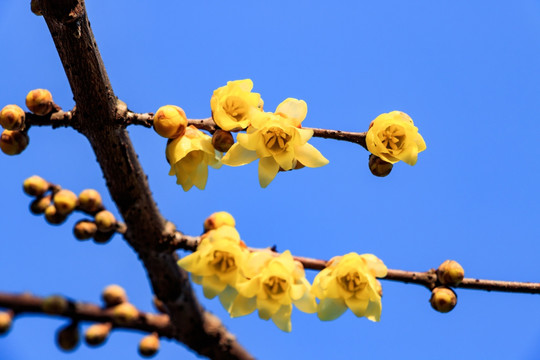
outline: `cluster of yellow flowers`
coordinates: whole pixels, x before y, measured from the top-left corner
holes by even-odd
[[[279,255],[271,251],[249,251],[234,226],[234,219],[229,214],[221,212],[211,216],[213,226],[203,236],[196,251],[180,260],[178,265],[191,273],[194,282],[202,285],[205,297],[211,298],[219,297],[221,303],[233,318],[247,315],[257,310],[260,318],[273,321],[280,330],[291,332],[291,316],[293,304],[301,311],[308,313],[317,313],[320,320],[334,320],[350,308],[356,316],[363,316],[373,321],[379,321],[382,307],[381,302],[382,288],[376,277],[386,277],[386,267],[378,258],[370,254],[359,255],[354,253],[332,259],[326,268],[317,275],[312,286],[306,278],[302,264],[294,259],[288,250]],[[205,221],[205,229],[209,229]]]

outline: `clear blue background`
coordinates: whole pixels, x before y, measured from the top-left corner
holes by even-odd
[[[239,233],[250,246],[261,247],[276,244],[281,251],[288,249],[298,255],[327,258],[352,251],[377,254],[391,268],[424,271],[449,258],[460,261],[469,277],[523,281],[540,281],[539,183],[540,89],[540,1],[346,1],[333,3],[318,1],[160,1],[88,1],[88,14],[115,92],[133,111],[148,112],[166,104],[180,105],[191,118],[208,117],[211,91],[230,80],[252,78],[269,112],[288,96],[306,100],[309,108],[305,126],[365,132],[371,120],[384,111],[403,110],[413,118],[428,146],[415,167],[397,163],[391,175],[382,179],[372,176],[367,166],[368,153],[355,144],[318,139],[311,141],[331,162],[322,168],[280,173],[268,189],[259,189],[256,164],[211,171],[206,190],[183,192],[168,173],[164,154],[165,140],[148,128],[128,128],[162,213],[188,234],[199,234],[206,215],[224,209],[236,216]],[[376,324],[348,313],[334,322],[320,322],[316,316],[293,312],[293,333],[285,333],[254,315],[230,320],[217,301],[200,299],[207,308],[219,315],[234,334],[259,359],[335,358],[424,359],[540,359],[540,297],[531,295],[458,290],[458,306],[446,315],[431,310],[428,291],[420,286],[384,281],[382,322]],[[31,128],[29,148],[18,157],[0,156],[2,200],[0,207],[0,291],[29,292],[39,295],[59,293],[81,300],[99,302],[100,289],[113,282],[125,287],[132,302],[142,310],[152,311],[149,281],[136,255],[118,235],[107,246],[75,241],[70,231],[79,214],[60,227],[47,225],[43,218],[28,214],[29,198],[20,191],[24,178],[37,174],[78,193],[86,187],[101,190],[107,206],[114,211],[96,160],[85,138],[71,129]],[[26,93],[33,88],[48,88],[60,106],[68,110],[74,105],[70,89],[44,20],[30,13],[28,1],[0,1],[0,104],[23,104]],[[115,331],[105,346],[93,350],[82,344],[74,354],[64,355],[53,344],[54,331],[67,321],[47,317],[25,316],[17,319],[9,335],[0,338],[1,359],[56,359],[135,358],[140,333]],[[195,359],[191,352],[173,342],[163,341],[159,359]]]

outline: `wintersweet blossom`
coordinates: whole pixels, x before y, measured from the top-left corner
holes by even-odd
[[[230,226],[223,226],[205,234],[202,239],[195,252],[179,260],[178,265],[190,273],[194,282],[203,286],[203,292],[206,297],[211,299],[219,295],[223,303],[228,294],[227,289],[234,290],[238,281],[241,276],[240,271],[249,254],[236,229]],[[230,306],[230,301],[224,304],[224,306]]]
[[[211,104],[212,116],[216,124],[223,130],[232,131],[244,129],[250,125],[251,115],[255,112],[261,112],[263,104],[260,94],[251,92],[253,85],[252,80],[248,79],[243,80],[229,81],[226,86],[221,87],[215,90],[211,99]]]
[[[311,167],[318,167],[326,165],[328,161],[319,151],[307,142],[313,135],[313,130],[299,128],[307,113],[307,106],[305,101],[289,98],[278,106],[275,113],[261,112],[254,115],[246,134],[238,134],[236,143],[231,147],[222,160],[224,164],[231,166],[241,166],[260,158],[258,171],[260,185],[264,188],[272,181],[280,169],[285,171],[304,166]]]
[[[322,320],[333,320],[339,317],[349,308],[358,317],[364,316],[372,321],[379,321],[382,308],[381,301],[382,290],[378,281],[375,277],[385,277],[388,270],[381,260],[371,254],[358,255],[357,253],[350,253],[343,256],[333,258],[326,267],[315,277],[311,291],[320,301],[318,305],[318,317]]]
[[[218,169],[221,165],[220,159],[222,154],[218,152],[212,147],[211,137],[203,133],[192,125],[186,128],[185,135],[172,140],[167,146],[166,151],[167,159],[171,166],[169,175],[176,175],[178,184],[182,185],[184,191],[187,191],[194,185],[201,190],[205,188],[208,175],[208,165]]]
[[[310,290],[310,283],[306,280],[303,267],[299,262],[295,261],[288,250],[276,257],[272,252],[260,251],[251,253],[243,269],[245,280],[236,285],[236,289],[239,293],[232,302],[228,310],[232,317],[247,315],[258,309],[259,317],[265,320],[271,319],[283,331],[291,332],[291,323],[290,318],[293,304],[300,310],[307,313],[313,313],[317,311],[315,299]]]
[[[418,132],[418,128],[414,126],[412,119],[406,113],[399,111],[394,111],[387,113],[383,113],[373,120],[366,136],[366,142],[368,150],[373,154],[390,163],[395,163],[401,160],[410,165],[415,165],[417,161],[417,157],[418,153],[426,149],[426,145],[422,137]]]

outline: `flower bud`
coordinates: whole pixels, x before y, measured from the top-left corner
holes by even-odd
[[[226,131],[219,129],[214,132],[214,133],[212,137],[212,144],[215,149],[221,152],[227,152],[234,143],[235,142],[233,137],[230,131]]]
[[[116,227],[116,220],[113,214],[110,212],[106,210],[102,210],[95,215],[95,220],[98,230],[102,232],[108,232],[114,230]]]
[[[112,327],[112,323],[100,323],[98,324],[93,324],[86,330],[85,335],[85,340],[88,345],[93,346],[97,346],[102,344],[106,340],[110,333]]]
[[[75,225],[73,229],[74,236],[79,240],[86,240],[91,238],[95,235],[97,231],[97,227],[95,223],[93,221],[85,220],[79,220]]]
[[[25,193],[31,196],[35,196],[37,197],[41,196],[48,190],[50,185],[47,181],[40,177],[35,175],[26,179],[23,184],[23,189]]]
[[[45,313],[50,314],[60,314],[65,312],[68,308],[68,301],[64,297],[57,295],[53,295],[45,298],[42,304],[42,309]]]
[[[44,213],[46,221],[50,223],[50,224],[57,225],[61,224],[66,220],[67,216],[65,215],[60,214],[55,206],[51,204],[46,208]]]
[[[0,335],[6,333],[11,328],[12,322],[13,317],[11,313],[7,312],[0,312]]]
[[[79,195],[79,205],[80,209],[84,211],[89,213],[93,213],[98,211],[102,209],[102,199],[100,195],[96,190],[92,189],[84,189]]]
[[[161,136],[167,138],[176,138],[181,136],[185,133],[187,126],[187,119],[184,111],[180,107],[172,105],[166,105],[158,109],[154,116],[153,121],[154,130]]]
[[[48,195],[36,198],[35,200],[31,202],[30,206],[30,210],[33,214],[38,215],[44,213],[47,207],[51,205],[52,196]]]
[[[49,114],[53,109],[53,103],[52,94],[48,90],[44,89],[36,89],[29,92],[26,97],[26,105],[30,111],[37,115],[41,115],[41,116]]]
[[[122,287],[118,285],[113,284],[106,287],[103,291],[101,296],[106,306],[109,307],[115,306],[124,303],[128,301],[128,299],[125,291]]]
[[[153,333],[147,336],[146,336],[140,341],[138,351],[139,349],[139,354],[144,357],[151,357],[155,355],[159,349],[160,345],[159,338],[157,334],[158,333]]]
[[[225,225],[235,227],[235,220],[232,215],[224,211],[220,211],[222,212],[217,212],[210,215],[204,222],[204,232],[209,232],[207,231],[213,230]]]
[[[77,346],[79,342],[80,338],[79,330],[77,324],[73,323],[63,328],[59,329],[57,336],[57,341],[58,345],[62,350],[69,351],[74,350]]]
[[[109,242],[115,233],[114,229],[113,231],[105,232],[98,231],[94,234],[93,239],[96,244],[105,244]]]
[[[391,171],[393,167],[393,164],[387,162],[378,157],[378,156],[371,154],[369,157],[369,168],[373,175],[380,177],[384,177],[388,175]]]
[[[0,112],[0,124],[4,129],[11,130],[20,130],[24,127],[25,121],[25,113],[23,109],[16,105],[6,105]]]
[[[137,309],[130,303],[125,302],[117,305],[113,308],[113,318],[116,323],[120,325],[128,325],[134,323],[138,319],[139,313]]]
[[[54,205],[59,213],[63,215],[69,215],[76,208],[78,199],[76,194],[69,190],[63,189],[54,194],[53,199]]]
[[[27,146],[29,142],[29,136],[24,132],[20,131],[4,130],[0,137],[0,148],[5,154],[10,155],[17,155],[24,151]]]
[[[437,271],[438,280],[441,284],[449,286],[455,286],[459,284],[463,280],[464,276],[464,270],[462,266],[457,262],[453,260],[445,260],[439,267]]]
[[[437,287],[432,290],[432,294],[430,300],[431,306],[437,311],[442,313],[446,313],[452,310],[456,306],[457,302],[457,296],[454,291],[449,288],[445,287]]]

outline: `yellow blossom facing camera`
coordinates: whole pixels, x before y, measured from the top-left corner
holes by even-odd
[[[422,137],[418,132],[418,128],[414,126],[412,119],[406,113],[399,111],[393,111],[388,113],[383,113],[373,120],[366,136],[366,142],[368,150],[373,154],[385,161],[393,164],[401,160],[410,165],[415,165],[417,161],[417,155],[426,149],[426,145]]]
[[[265,188],[275,177],[279,170],[291,170],[302,165],[309,167],[318,167],[326,165],[328,161],[319,151],[307,142],[313,135],[313,130],[299,128],[307,113],[307,106],[305,102],[300,100],[289,98],[280,104],[275,113],[265,113],[261,112],[253,117],[252,124],[247,130],[247,134],[238,134],[236,143],[231,147],[222,160],[224,164],[231,166],[241,166],[260,158],[259,165],[259,180],[261,187]]]
[[[253,83],[249,78],[243,80],[229,81],[226,86],[221,87],[215,90],[211,99],[211,104],[212,116],[216,124],[223,130],[232,131],[244,129],[250,125],[251,117],[254,112],[260,112],[263,106],[263,102],[259,93],[252,93]]]
[[[312,288],[312,293],[321,300],[318,305],[318,317],[323,321],[333,320],[339,317],[349,308],[358,317],[364,316],[372,321],[379,321],[382,309],[381,300],[382,289],[376,277],[385,277],[388,270],[381,260],[371,254],[358,255],[357,253],[350,253],[343,256],[333,258],[326,267],[315,277]]]
[[[315,299],[310,290],[310,283],[306,280],[303,267],[299,262],[295,261],[288,250],[276,257],[272,252],[260,251],[249,254],[249,259],[243,268],[244,281],[235,286],[239,294],[232,302],[228,310],[232,317],[247,315],[258,309],[259,317],[265,320],[271,319],[282,331],[291,331],[291,323],[290,318],[293,304],[300,310],[307,313],[313,313],[317,310]]]
[[[212,144],[211,137],[203,133],[192,125],[186,128],[185,135],[172,140],[167,146],[166,151],[167,158],[171,166],[170,175],[176,175],[178,184],[182,185],[184,191],[188,191],[193,185],[202,190],[205,188],[208,175],[208,165],[218,169],[221,165],[220,160],[221,154],[216,152]]]

